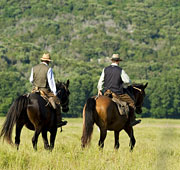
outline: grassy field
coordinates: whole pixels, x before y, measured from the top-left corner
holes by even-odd
[[[151,119],[142,119],[142,123],[134,127],[134,131],[136,140],[136,145],[133,152],[129,152],[129,138],[123,130],[120,134],[120,149],[117,151],[114,150],[114,136],[113,132],[108,132],[103,151],[100,151],[97,145],[99,138],[99,132],[97,126],[95,126],[90,147],[83,150],[81,148],[81,144],[80,140],[82,131],[82,119],[67,119],[69,123],[65,128],[64,126],[62,134],[58,131],[54,150],[51,152],[44,150],[41,134],[39,137],[38,146],[38,151],[33,151],[31,140],[33,135],[33,131],[23,128],[21,136],[21,142],[19,152],[15,148],[0,140],[0,169],[27,170],[65,170],[180,170],[180,120],[171,120],[165,119],[161,120]],[[2,125],[5,118],[0,118],[0,128]],[[14,131],[13,133],[13,141],[14,139]]]

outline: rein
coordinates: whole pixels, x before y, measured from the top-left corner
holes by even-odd
[[[132,87],[135,89],[141,92],[143,91],[139,88],[135,87]]]

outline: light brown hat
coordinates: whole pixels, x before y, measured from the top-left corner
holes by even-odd
[[[111,60],[116,61],[122,61],[122,59],[120,59],[119,54],[113,54],[111,58]]]
[[[52,61],[50,57],[50,54],[48,53],[44,53],[41,59],[43,61],[50,61],[48,62]]]

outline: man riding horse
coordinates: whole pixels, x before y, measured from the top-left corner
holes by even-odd
[[[135,120],[135,111],[136,109],[134,100],[126,93],[124,92],[123,88],[124,88],[131,84],[129,77],[122,68],[118,66],[120,61],[122,61],[119,56],[118,54],[113,54],[112,59],[111,57],[112,64],[109,66],[104,68],[100,77],[97,88],[98,88],[98,96],[101,95],[102,95],[103,85],[104,87],[104,91],[105,91],[104,95],[109,95],[110,92],[112,96],[116,96],[117,99],[121,101],[127,102],[128,106],[129,104],[129,109],[130,125],[133,126],[141,122],[141,120]]]
[[[41,59],[41,63],[37,65],[32,68],[30,77],[30,81],[33,85],[33,92],[35,92],[39,91],[40,93],[41,94],[46,97],[52,106],[56,111],[57,121],[57,127],[59,127],[63,126],[67,124],[67,121],[62,121],[61,111],[60,108],[60,104],[59,100],[57,96],[55,80],[54,79],[54,75],[51,67],[49,67],[49,63],[52,61],[49,53],[44,53]]]

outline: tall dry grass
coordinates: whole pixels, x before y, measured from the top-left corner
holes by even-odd
[[[120,134],[120,148],[117,152],[113,149],[114,145],[114,136],[113,132],[108,132],[103,151],[99,150],[97,145],[99,138],[99,132],[97,126],[95,126],[90,146],[84,150],[81,149],[81,144],[80,140],[82,131],[82,119],[68,119],[68,126],[64,127],[62,133],[58,132],[54,149],[51,153],[43,149],[43,143],[41,135],[39,136],[38,147],[38,151],[33,151],[31,140],[33,135],[33,131],[30,131],[24,127],[21,136],[21,142],[19,152],[15,148],[0,140],[0,170],[9,170],[7,169],[18,170],[176,170],[180,169],[180,120],[167,120],[143,119],[141,124],[134,127],[136,142],[137,142],[133,152],[129,152],[129,138],[123,130]],[[0,127],[2,124],[5,118],[0,118]],[[13,134],[13,140],[14,138],[14,132]]]

